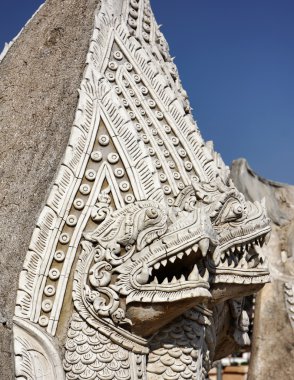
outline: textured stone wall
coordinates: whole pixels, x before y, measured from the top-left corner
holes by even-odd
[[[0,356],[0,379],[8,380],[14,378],[12,367],[12,352],[11,327],[19,276],[35,223],[46,199],[55,174],[65,150],[74,117],[78,94],[77,90],[79,86],[84,68],[89,41],[92,32],[94,11],[100,0],[48,0],[39,12],[31,21],[10,49],[0,65],[0,239]]]
[[[261,178],[252,171],[245,160],[239,160],[232,162],[231,175],[238,189],[251,201],[260,200],[265,197],[267,210],[272,221],[272,232],[270,241],[267,247],[267,255],[270,261],[271,271],[274,275],[273,281],[265,286],[257,296],[255,313],[252,352],[249,374],[249,380],[268,380],[272,379],[287,380],[293,378],[294,370],[294,332],[290,322],[290,318],[294,327],[294,309],[287,311],[286,304],[294,301],[293,294],[290,298],[285,292],[285,281],[292,278],[292,284],[288,287],[294,289],[294,228],[294,186],[278,183]]]

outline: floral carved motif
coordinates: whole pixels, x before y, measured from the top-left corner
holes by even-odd
[[[229,301],[255,292],[269,280],[266,261],[260,250],[270,229],[264,205],[247,202],[229,179],[229,171],[211,145],[204,142],[193,119],[187,95],[181,84],[176,67],[169,54],[168,46],[153,16],[148,0],[102,0],[96,12],[95,25],[80,90],[76,116],[64,160],[33,235],[21,275],[15,314],[17,318],[26,321],[59,346],[58,356],[63,359],[63,374],[66,379],[204,379],[214,358],[219,334],[214,316],[218,313],[233,319],[232,339],[246,341],[246,314],[233,307],[237,301]],[[46,380],[57,378],[53,370],[47,370]],[[18,371],[23,377],[24,363],[17,362]],[[218,303],[224,306],[217,310]]]

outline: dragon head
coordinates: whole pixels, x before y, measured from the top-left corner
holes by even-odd
[[[213,299],[217,301],[250,294],[259,290],[265,283],[269,281],[269,274],[266,260],[260,248],[268,241],[270,233],[270,221],[267,216],[264,203],[245,201],[244,197],[234,186],[231,181],[227,187],[218,181],[214,186],[207,184],[194,184],[190,199],[196,199],[195,207],[204,207],[211,220],[214,229],[218,236],[219,244],[211,255],[208,255],[205,261],[205,265],[210,274],[211,291]]]
[[[266,262],[260,250],[270,229],[264,206],[258,203],[246,202],[242,194],[238,192],[232,183],[227,187],[221,181],[215,185],[199,183],[186,187],[178,196],[173,206],[168,206],[156,200],[142,200],[113,211],[110,206],[110,202],[104,194],[92,214],[92,219],[99,223],[96,229],[85,235],[83,243],[84,253],[81,257],[85,296],[84,301],[89,305],[89,310],[101,317],[111,317],[116,324],[124,324],[128,320],[132,326],[132,332],[146,336],[167,323],[197,303],[221,301],[253,293],[259,289],[269,278]]]
[[[94,217],[103,215],[104,219],[93,232],[84,235],[85,239],[83,243],[84,252],[87,256],[87,260],[80,259],[84,264],[82,272],[87,274],[84,279],[85,302],[91,305],[92,311],[103,316],[102,310],[108,310],[105,315],[117,318],[118,308],[123,318],[118,323],[130,320],[133,327],[132,331],[142,333],[141,325],[144,326],[144,335],[152,333],[154,325],[158,330],[158,324],[165,324],[196,303],[205,301],[210,298],[208,270],[198,265],[204,256],[217,245],[217,238],[209,218],[203,209],[184,210],[177,207],[168,207],[154,200],[136,202],[114,211],[104,205],[99,204]],[[109,301],[110,297],[114,300],[111,308]]]
[[[212,290],[215,298],[230,297],[240,295],[246,295],[258,291],[265,283],[269,281],[269,275],[267,261],[261,249],[264,243],[267,243],[270,235],[270,226],[264,205],[257,202],[242,202],[242,206],[232,206],[237,208],[240,213],[239,218],[223,220],[218,220],[219,224],[215,225],[215,229],[218,234],[220,243],[219,248],[212,258],[212,260],[207,260],[208,268],[212,276],[213,285]]]

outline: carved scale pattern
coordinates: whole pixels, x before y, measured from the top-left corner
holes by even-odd
[[[142,366],[144,357],[135,354],[114,343],[107,337],[88,325],[76,312],[71,321],[65,348],[66,350],[64,364],[66,372],[66,379],[71,380],[85,379],[90,380],[108,380],[112,379],[123,380],[128,380],[132,378],[143,379],[143,370]],[[131,364],[134,359],[136,372],[133,378],[131,372]]]
[[[205,340],[206,328],[210,323],[209,319],[201,314],[198,310],[192,308],[189,312],[185,313],[183,317],[179,318],[169,325],[161,329],[159,333],[155,335],[149,343],[150,347],[150,353],[148,357],[147,372],[148,380],[155,380],[160,378],[167,380],[181,380],[185,379],[194,380],[206,379],[207,370],[209,367],[209,355]]]
[[[83,230],[88,228],[89,217],[105,178],[111,186],[117,209],[135,200],[146,199],[158,189],[162,189],[168,204],[172,205],[180,190],[194,181],[213,181],[219,171],[210,148],[207,149],[191,116],[187,96],[182,88],[177,72],[168,51],[168,46],[155,21],[148,1],[124,1],[126,12],[122,18],[127,20],[128,29],[120,18],[114,18],[109,12],[109,6],[103,1],[97,12],[94,31],[87,59],[88,64],[81,87],[77,113],[64,161],[47,203],[38,221],[20,279],[20,288],[17,301],[16,315],[37,322],[51,334],[55,334],[69,275]],[[104,154],[104,147],[109,153]]]
[[[193,119],[187,95],[182,86],[166,42],[151,12],[149,0],[102,0],[96,12],[94,29],[87,57],[85,70],[79,93],[79,101],[72,131],[64,159],[49,197],[37,223],[20,277],[15,316],[38,326],[38,333],[51,338],[66,319],[71,321],[66,344],[66,357],[64,363],[67,379],[139,379],[144,375],[146,347],[126,350],[113,345],[112,326],[102,327],[88,318],[88,310],[72,315],[72,305],[71,282],[75,266],[82,258],[80,242],[84,233],[95,229],[93,214],[100,192],[105,190],[110,196],[112,210],[118,210],[137,201],[151,199],[159,204],[172,206],[181,190],[194,183],[217,183],[216,177],[226,187],[229,174],[218,154],[213,151],[211,144],[205,144]],[[193,378],[200,379],[203,375],[201,367],[206,361],[204,337],[205,325],[191,315],[162,332],[152,343],[153,367],[157,368],[155,373],[148,365],[148,378],[183,379]],[[182,350],[179,356],[171,356],[169,366],[164,351],[173,336],[174,355],[179,355],[176,345],[180,347],[189,344],[192,348],[191,352]],[[185,344],[176,338],[180,328],[185,330]],[[102,343],[106,352],[100,352]],[[64,305],[70,300],[70,308]],[[184,363],[187,367],[182,371]]]
[[[284,287],[285,297],[286,307],[291,325],[294,332],[294,285],[290,283],[285,283]]]

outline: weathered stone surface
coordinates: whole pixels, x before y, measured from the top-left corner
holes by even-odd
[[[271,229],[263,204],[246,201],[230,180],[228,169],[210,144],[204,142],[193,118],[187,95],[183,88],[167,44],[152,14],[149,0],[103,0],[94,13],[95,2],[86,8],[73,0],[59,5],[50,2],[40,12],[27,29],[29,41],[38,34],[37,41],[27,45],[19,38],[3,62],[4,72],[19,78],[18,65],[27,67],[30,54],[33,67],[18,79],[16,94],[4,106],[3,124],[12,120],[4,145],[7,157],[16,152],[22,152],[12,170],[13,159],[7,158],[4,168],[15,181],[9,199],[4,216],[9,222],[3,243],[6,257],[5,265],[12,267],[15,275],[20,272],[13,326],[16,378],[48,380],[81,378],[86,379],[158,379],[205,378],[216,354],[216,347],[225,337],[220,331],[225,324],[231,341],[225,352],[229,354],[231,347],[248,345],[248,316],[243,297],[261,288],[269,279],[268,269],[259,250]],[[12,57],[19,48],[25,57],[13,65]],[[51,16],[62,12],[63,6],[67,9],[58,23]],[[6,286],[5,294],[9,293],[11,310],[15,293]],[[91,27],[93,32],[86,59],[85,53]],[[82,30],[76,31],[85,22],[88,27],[81,36]],[[74,95],[78,86],[80,90],[78,104]],[[27,137],[19,143],[21,131]],[[33,28],[39,20],[40,32]],[[41,75],[35,71],[46,65]],[[65,145],[72,122],[71,136]],[[4,87],[10,87],[4,75]],[[36,222],[29,245],[28,239]],[[95,15],[95,26],[90,16]]]
[[[48,0],[39,12],[31,21],[10,49],[0,65],[0,200],[0,295],[0,379],[13,379],[11,353],[12,347],[11,336],[12,318],[14,309],[19,276],[35,224],[46,198],[67,143],[74,118],[78,95],[77,90],[80,83],[93,26],[93,16],[99,0],[90,0],[85,2],[77,0]]]
[[[292,288],[294,279],[293,264],[293,250],[294,236],[293,232],[294,214],[294,186],[278,183],[261,178],[252,171],[245,160],[239,160],[232,162],[231,175],[237,187],[250,201],[261,200],[264,196],[269,216],[272,221],[272,231],[271,238],[266,250],[270,261],[270,267],[273,277],[272,283],[266,285],[261,292],[257,295],[254,324],[254,332],[252,356],[249,376],[250,380],[261,380],[276,379],[287,380],[293,377],[294,369],[294,332],[290,322],[291,317],[293,322],[293,311],[288,313],[286,307],[287,298],[289,298],[285,292],[285,283],[289,282],[289,288]]]

